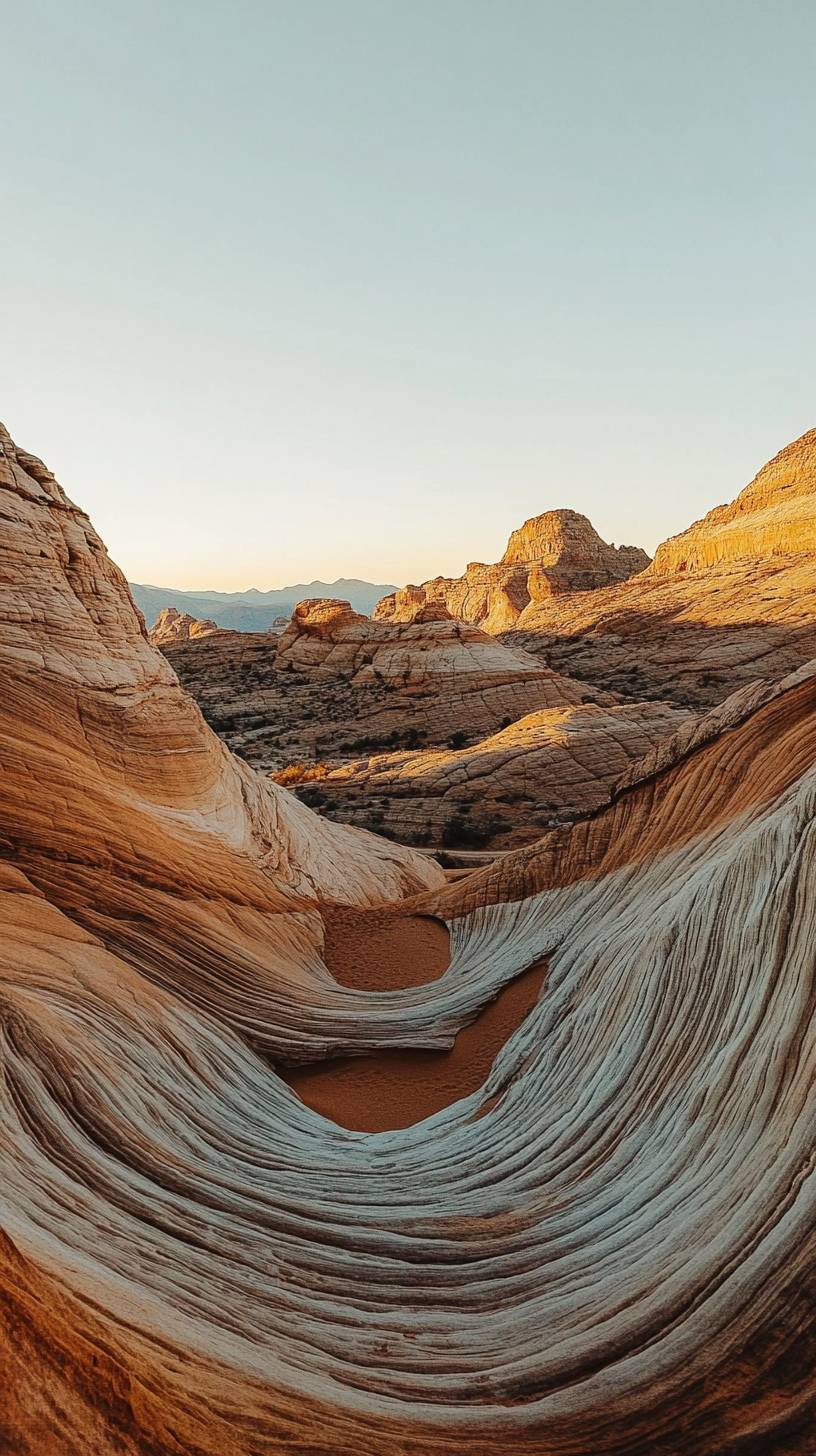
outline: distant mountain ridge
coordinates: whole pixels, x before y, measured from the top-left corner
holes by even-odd
[[[262,631],[267,629],[278,616],[289,616],[301,600],[319,597],[341,598],[350,602],[355,610],[369,616],[377,602],[382,596],[397,590],[393,585],[376,584],[357,579],[340,579],[331,583],[315,581],[267,591],[252,588],[242,592],[223,592],[212,590],[188,591],[145,584],[128,583],[135,602],[144,615],[148,629],[153,626],[160,612],[167,607],[174,607],[197,618],[209,618],[220,627],[243,631]]]

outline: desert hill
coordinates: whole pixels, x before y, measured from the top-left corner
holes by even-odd
[[[374,621],[355,613],[348,602],[321,600],[300,603],[283,634],[191,633],[188,638],[161,642],[164,653],[215,729],[256,768],[278,769],[328,756],[337,763],[362,751],[468,741],[488,734],[531,711],[598,699],[592,688],[557,676],[537,657],[506,646],[470,624],[453,621],[443,609],[428,610],[428,619],[405,624]]]
[[[630,766],[686,722],[690,714],[660,703],[603,705],[588,703],[534,711],[470,746],[442,746],[375,754],[333,767],[325,762],[277,774],[278,782],[299,785],[301,797],[337,821],[371,827],[401,842],[480,849],[505,848],[540,838],[545,829],[605,804],[614,785]]]
[[[730,505],[718,507],[683,533],[662,544],[648,570],[614,588],[533,601],[522,612],[508,641],[542,654],[554,669],[632,699],[658,698],[699,709],[710,706],[759,677],[781,678],[816,654],[816,431],[810,431],[781,451]]]
[[[557,596],[561,593],[590,590],[625,580],[648,566],[650,558],[639,547],[613,547],[602,540],[586,517],[571,510],[554,510],[532,518],[512,534],[502,558],[497,564],[470,563],[461,578],[437,577],[418,586],[411,585],[382,598],[373,611],[376,619],[409,622],[428,604],[442,604],[453,617],[472,622],[492,633],[510,630],[531,601]]]

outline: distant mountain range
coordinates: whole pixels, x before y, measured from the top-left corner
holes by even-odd
[[[356,611],[370,615],[377,601],[396,589],[393,585],[372,583],[355,579],[339,579],[331,583],[316,581],[269,591],[250,589],[244,592],[190,591],[133,583],[129,584],[134,600],[151,628],[162,608],[173,606],[196,617],[212,619],[220,627],[243,631],[265,631],[278,616],[289,616],[298,602],[309,598],[332,597],[349,601]]]

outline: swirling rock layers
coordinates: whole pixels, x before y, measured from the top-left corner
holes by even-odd
[[[816,865],[816,673],[750,688],[653,749],[603,809],[451,887],[423,858],[318,819],[228,756],[143,635],[121,579],[89,526],[40,465],[2,439],[0,803],[0,1440],[25,1456],[328,1453],[355,1455],[717,1456],[811,1451],[816,1380],[816,1151],[813,1122],[816,1038],[812,912]],[[275,1069],[332,1057],[449,1049],[490,1003],[544,957],[548,968],[537,1002],[501,1049],[482,1084],[424,1120],[377,1134],[344,1129],[304,1104]],[[345,985],[325,964],[323,903],[374,904],[378,898],[447,922],[451,963],[424,984]]]

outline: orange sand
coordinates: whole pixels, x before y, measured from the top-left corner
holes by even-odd
[[[445,923],[431,916],[407,914],[398,909],[379,909],[371,911],[332,906],[323,908],[322,914],[326,930],[325,963],[339,983],[356,989],[377,991],[401,989],[438,979],[447,968],[450,958],[449,934]]]
[[[541,960],[508,984],[471,1024],[460,1031],[451,1050],[441,1051],[387,1050],[368,1057],[344,1057],[294,1068],[279,1068],[280,1073],[308,1106],[335,1122],[350,1129],[373,1132],[409,1126],[481,1087],[498,1052],[537,1002],[546,971],[546,962]]]

